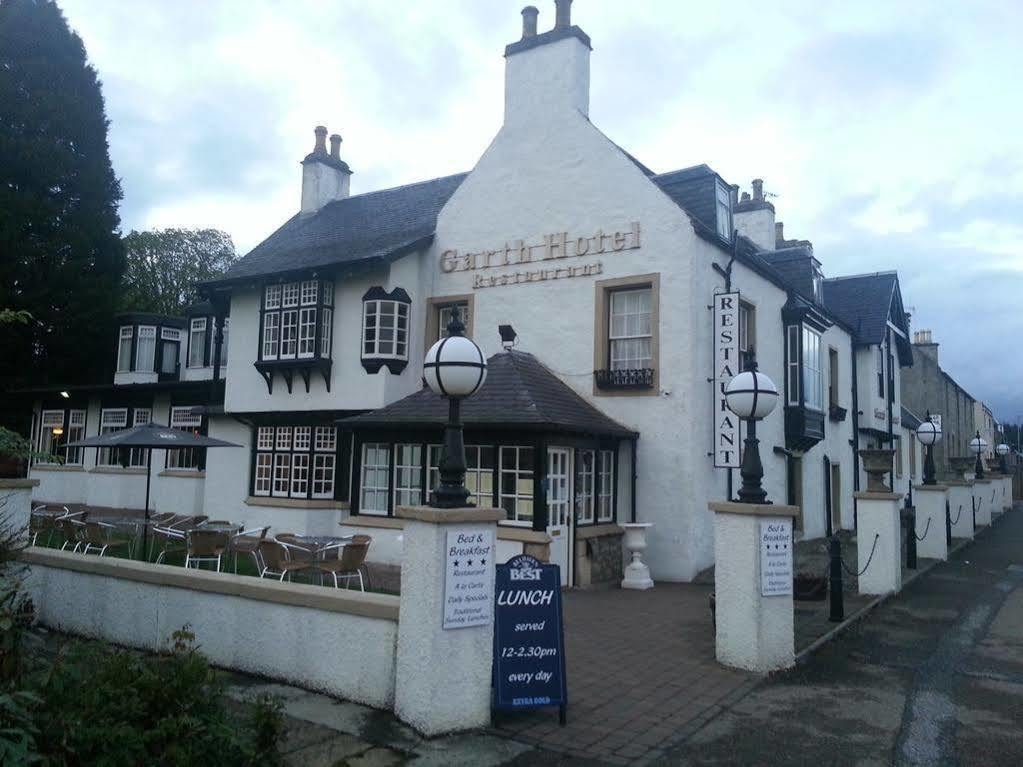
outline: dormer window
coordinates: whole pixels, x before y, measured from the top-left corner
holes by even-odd
[[[393,374],[400,374],[408,362],[408,333],[411,298],[402,288],[396,288],[389,293],[378,287],[373,287],[363,296],[363,331],[362,364],[368,373],[377,373],[384,366]]]
[[[131,368],[131,360],[133,336],[133,326],[122,326],[120,330],[117,363],[117,372],[130,372]]]
[[[721,238],[730,241],[732,236],[732,228],[731,197],[730,190],[720,181],[716,183],[716,210],[717,232]]]

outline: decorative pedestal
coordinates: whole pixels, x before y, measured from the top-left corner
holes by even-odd
[[[794,622],[792,584],[792,518],[798,515],[798,507],[790,506],[716,502],[708,505],[715,514],[715,590],[716,612],[716,657],[721,664],[762,673],[794,665]],[[772,552],[780,555],[781,566],[765,561]],[[765,596],[764,591],[785,593]],[[787,551],[788,570],[783,565]]]
[[[944,485],[915,485],[915,490],[917,551],[919,557],[946,560],[948,555],[945,520],[947,492],[948,488]]]
[[[647,528],[653,527],[652,523],[625,523],[621,525],[625,530],[623,541],[623,547],[631,554],[631,561],[625,568],[624,577],[621,583],[622,589],[645,590],[653,587],[654,583],[650,576],[649,568],[642,562],[641,555],[647,546],[646,539]]]
[[[857,542],[858,562],[857,571],[862,573],[858,579],[860,594],[881,595],[899,591],[901,587],[901,530],[900,507],[902,495],[889,492],[858,492],[853,494],[857,501]]]
[[[427,736],[488,726],[490,721],[493,643],[494,565],[497,520],[506,517],[502,509],[440,509],[429,507],[398,507],[394,515],[405,520],[398,632],[394,712],[399,718]],[[460,619],[478,606],[490,619],[482,625],[444,629],[445,619]],[[454,593],[445,595],[446,580]],[[466,577],[467,571],[483,573]],[[458,599],[457,610],[451,605]]]
[[[962,480],[949,480],[944,483],[948,486],[949,509],[951,524],[951,533],[953,538],[965,538],[970,539],[974,538],[973,517],[973,482]]]
[[[976,504],[976,523],[978,527],[990,525],[992,520],[993,496],[997,498],[997,489],[993,480],[986,478],[984,479],[974,479],[974,496]]]
[[[26,537],[29,535],[31,512],[31,499],[32,489],[40,484],[39,479],[9,478],[11,479],[0,478],[0,507],[6,517],[6,523],[13,530]]]

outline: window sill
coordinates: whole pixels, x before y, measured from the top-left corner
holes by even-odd
[[[161,477],[192,478],[205,478],[207,472],[198,470],[182,470],[168,469],[160,472],[157,476]]]
[[[279,498],[268,496],[248,496],[244,501],[246,505],[253,506],[284,508],[335,510],[347,510],[350,505],[346,502],[341,502],[328,499],[309,499]]]
[[[114,466],[98,466],[89,470],[89,473],[102,474],[120,474],[145,475],[147,470],[143,467],[130,467],[126,468]]]
[[[344,527],[361,527],[391,529],[404,529],[405,524],[404,520],[391,517],[362,514],[358,514],[349,516],[339,524]]]
[[[41,464],[36,464],[30,469],[34,472],[38,471],[61,472],[84,472],[85,470],[84,466],[80,465]]]

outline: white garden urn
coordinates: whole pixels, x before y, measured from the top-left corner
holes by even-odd
[[[624,589],[645,590],[653,587],[654,583],[650,577],[649,569],[641,559],[641,555],[647,546],[646,537],[647,529],[653,526],[652,523],[625,523],[621,525],[625,531],[623,541],[623,545],[631,556],[631,562],[625,567],[625,576],[620,586]]]

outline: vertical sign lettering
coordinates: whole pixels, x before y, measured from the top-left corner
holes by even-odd
[[[739,371],[739,292],[720,293],[714,296],[714,365],[715,392],[714,467],[735,468],[740,466],[739,429],[739,419],[728,409],[724,394],[726,386]]]

